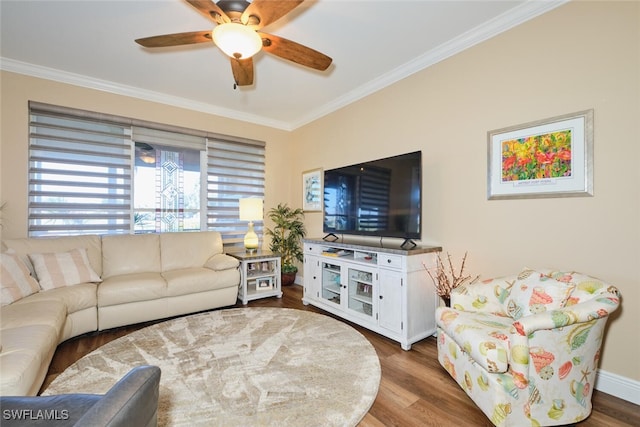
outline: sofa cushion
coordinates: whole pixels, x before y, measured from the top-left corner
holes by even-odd
[[[203,231],[197,232],[160,233],[160,248],[162,272],[178,269],[197,267],[202,267],[211,256],[222,253],[222,242],[220,233],[215,231]]]
[[[521,272],[508,297],[505,306],[507,312],[512,318],[517,319],[531,314],[535,314],[564,307],[575,286],[570,283],[562,282],[537,271],[529,269],[526,269]]]
[[[206,267],[174,270],[162,273],[162,275],[167,282],[167,292],[169,296],[176,296],[214,290],[232,286],[237,286],[237,282],[230,281],[224,272],[216,272],[207,268]]]
[[[576,286],[567,301],[567,306],[575,305],[577,304],[594,298],[594,295],[603,292],[612,286],[598,279],[578,272],[570,271],[556,271],[549,269],[540,269],[539,272],[548,277],[567,284]]]
[[[94,283],[84,283],[67,287],[58,288],[46,291],[42,291],[18,302],[15,304],[19,304],[37,301],[55,301],[62,302],[66,307],[67,314],[74,313],[89,308],[97,306],[97,285]]]
[[[53,326],[42,324],[31,324],[12,328],[3,327],[1,331],[2,337],[2,351],[0,355],[0,395],[28,395],[37,393],[44,375],[58,343],[58,335],[56,330]]]
[[[37,282],[30,274],[28,269],[19,256],[14,253],[0,253],[0,304],[3,306],[12,303],[39,291],[39,287]]]
[[[138,273],[161,273],[159,235],[155,234],[144,234],[142,235],[106,235],[102,237],[103,267],[103,279],[119,275],[126,275]]]
[[[166,282],[160,273],[150,273],[127,274],[109,277],[98,285],[98,306],[103,307],[107,306],[159,299],[167,296],[167,286]]]
[[[101,238],[97,235],[81,235],[79,236],[45,237],[41,238],[31,238],[9,239],[3,241],[6,247],[15,251],[25,263],[34,277],[36,273],[28,257],[29,253],[48,253],[69,251],[76,248],[83,248],[87,249],[88,257],[93,269],[99,276],[102,275],[102,259]]]
[[[509,332],[514,319],[507,317],[480,312],[466,312],[440,306],[436,311],[436,320],[439,327],[450,337],[475,361],[489,372],[496,373],[506,372],[508,368],[509,340]]]
[[[504,303],[510,295],[511,290],[517,279],[518,275],[511,275],[502,277],[486,279],[478,283],[476,282],[462,285],[456,288],[451,291],[451,306],[456,309],[470,312],[477,311],[489,312],[498,315],[507,316]]]
[[[92,282],[96,283],[101,281],[100,277],[92,268],[85,248],[76,248],[66,252],[44,253],[32,253],[28,254],[36,272],[40,286],[43,290],[47,290],[84,283]]]
[[[66,320],[67,313],[65,304],[60,301],[39,301],[35,300],[30,297],[22,300],[18,303],[3,307],[0,313],[0,328],[3,332],[5,329],[18,328],[25,326],[36,325],[42,325],[54,328],[56,340]],[[6,341],[3,336],[3,343]]]
[[[225,254],[216,254],[209,258],[204,265],[207,268],[217,271],[219,271],[238,268],[239,264],[239,260],[238,259]]]

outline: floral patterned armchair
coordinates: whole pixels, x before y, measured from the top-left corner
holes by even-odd
[[[617,289],[591,277],[582,274],[526,269],[517,275],[460,286],[451,292],[451,307],[439,307],[436,312],[438,331],[438,358],[440,363],[496,426],[547,426],[574,423],[588,417],[591,412],[591,401],[605,325],[609,314],[619,307],[620,297]]]

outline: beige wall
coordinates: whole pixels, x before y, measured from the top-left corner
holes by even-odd
[[[6,72],[1,73],[1,98],[0,203],[6,202],[2,215],[2,238],[23,237],[27,235],[28,123],[28,101],[30,100],[169,124],[234,136],[266,141],[266,184],[265,205],[266,209],[280,202],[289,202],[288,195],[292,192],[289,177],[282,173],[291,161],[291,154],[286,145],[291,138],[290,133],[262,126],[254,125],[170,106],[49,81]]]
[[[304,159],[297,172],[319,167],[328,168],[420,149],[423,153],[423,242],[439,244],[457,260],[468,250],[468,272],[485,278],[515,273],[525,266],[570,269],[585,272],[617,285],[623,294],[622,308],[610,320],[601,369],[640,381],[638,326],[640,322],[640,111],[640,3],[585,2],[570,3],[410,77],[382,91],[294,132],[299,158]],[[499,128],[592,108],[595,114],[594,197],[487,201],[486,193],[487,155],[487,131]],[[307,213],[309,235],[322,236],[321,213]],[[301,188],[295,188],[294,201],[301,198]]]
[[[291,133],[276,130],[168,106],[3,72],[1,78],[0,201],[6,201],[1,232],[8,237],[26,236],[27,194],[27,100],[32,100],[172,124],[267,141],[267,209],[281,202],[301,206],[301,172],[319,167],[326,168],[417,150],[423,150],[423,244],[437,243],[457,259],[468,250],[468,272],[487,278],[517,272],[525,265],[580,270],[617,285],[623,294],[622,309],[612,316],[603,353],[602,370],[640,381],[638,326],[640,322],[640,172],[639,120],[640,114],[640,7],[638,2],[578,2],[564,6],[408,78],[380,92]],[[591,108],[595,110],[595,197],[585,198],[486,201],[486,135],[489,130]],[[321,214],[308,212],[306,220],[310,236],[322,235]]]

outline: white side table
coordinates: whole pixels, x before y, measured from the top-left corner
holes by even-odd
[[[252,253],[244,252],[231,252],[226,254],[240,260],[240,265],[241,279],[239,287],[238,299],[245,305],[252,300],[274,296],[282,298],[281,283],[281,255],[267,251],[258,250]]]

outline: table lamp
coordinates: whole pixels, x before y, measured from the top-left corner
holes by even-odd
[[[249,221],[248,226],[248,230],[244,238],[245,249],[249,252],[253,252],[257,250],[259,245],[259,240],[257,235],[254,230],[254,226],[253,221],[259,220],[263,220],[263,202],[262,198],[246,198],[242,199],[239,199],[239,220]]]

